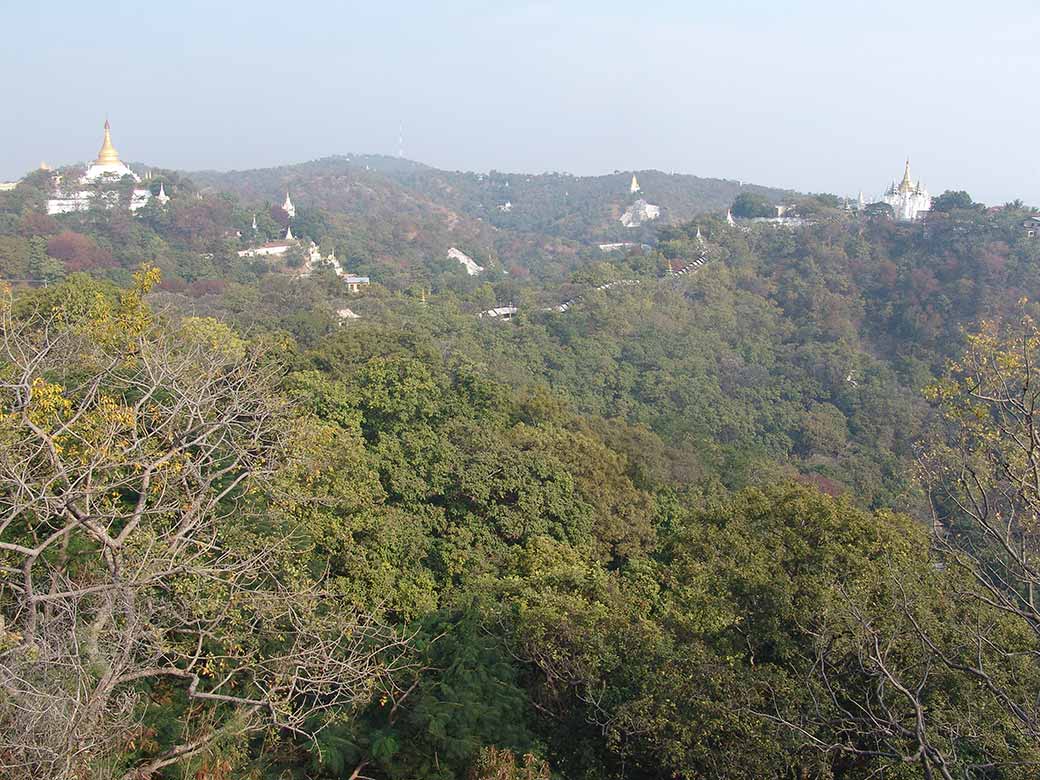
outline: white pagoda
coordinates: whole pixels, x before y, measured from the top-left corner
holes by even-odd
[[[898,186],[893,181],[880,200],[892,207],[896,219],[902,221],[914,221],[931,209],[932,198],[919,179],[915,184],[910,177],[909,161],[907,159],[903,178]]]
[[[114,190],[104,190],[104,184],[119,184],[129,176],[134,185],[141,184],[141,178],[122,162],[111,141],[110,125],[107,118],[104,125],[104,140],[97,157],[88,167],[86,173],[69,187],[64,186],[59,176],[53,197],[47,201],[47,213],[53,215],[88,210],[98,197],[106,208],[114,208],[119,200],[119,193]],[[151,192],[147,188],[133,187],[128,208],[132,213],[146,205],[151,200]]]

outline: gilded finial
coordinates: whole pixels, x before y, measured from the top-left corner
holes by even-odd
[[[898,190],[903,191],[910,191],[914,189],[914,185],[910,177],[910,162],[908,157],[905,166],[904,176]]]
[[[95,163],[97,165],[115,165],[120,163],[119,156],[111,141],[109,120],[106,118],[104,126],[104,136],[103,143]]]

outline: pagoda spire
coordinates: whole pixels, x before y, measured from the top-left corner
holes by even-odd
[[[95,163],[97,165],[115,165],[120,163],[120,159],[111,141],[110,128],[109,120],[106,118],[104,126],[104,137],[102,145]]]
[[[908,157],[905,166],[904,176],[900,184],[899,189],[901,191],[910,191],[914,189],[914,185],[910,177],[910,162]]]
[[[290,224],[287,228],[287,232],[285,238],[286,242],[287,241],[295,240],[291,230],[291,226]]]

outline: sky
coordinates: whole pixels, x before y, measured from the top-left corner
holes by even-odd
[[[0,180],[16,179],[43,161],[55,166],[94,158],[106,114],[112,121],[114,144],[125,160],[185,170],[265,167],[348,153],[397,153],[442,169],[588,173],[650,168],[818,192],[875,196],[902,173],[904,158],[932,192],[964,188],[977,200],[996,204],[1017,198],[1040,206],[1040,5],[1036,0],[869,0],[710,0],[409,2],[181,0],[163,3],[0,0],[6,38],[0,57]]]

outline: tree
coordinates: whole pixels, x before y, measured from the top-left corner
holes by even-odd
[[[933,508],[932,565],[923,562],[924,547],[899,554],[886,574],[842,582],[825,621],[813,621],[810,689],[813,706],[792,719],[778,700],[774,717],[816,748],[849,767],[916,765],[924,778],[1029,778],[1040,760],[1040,707],[1035,696],[1040,682],[1040,615],[1034,602],[1038,569],[1036,523],[1040,502],[1037,462],[1038,431],[1033,421],[1039,395],[1034,366],[1040,350],[1040,332],[1027,317],[1018,333],[1001,336],[993,326],[970,338],[967,354],[928,392],[939,408],[942,426],[921,457],[918,465]]]
[[[9,299],[0,306],[0,676],[0,777],[142,778],[265,727],[305,736],[321,729],[331,713],[362,699],[398,661],[403,640],[373,621],[333,602],[321,582],[300,566],[288,476],[305,464],[289,442],[306,434],[306,421],[293,419],[275,390],[276,368],[215,321],[189,321],[182,327],[156,322],[141,297],[159,279],[156,272],[138,274],[136,287],[113,299],[91,284],[55,289],[14,307]],[[163,715],[177,725],[156,732]]]
[[[69,271],[77,271],[108,267],[114,265],[114,261],[110,253],[100,247],[88,236],[71,231],[65,231],[49,239],[47,243],[47,254],[54,258],[64,261]]]
[[[775,210],[763,196],[749,192],[742,192],[734,199],[731,210],[734,217],[749,218],[770,217],[775,214]]]
[[[883,202],[868,203],[864,208],[864,214],[869,217],[877,219],[894,219],[894,211],[892,206]]]
[[[932,199],[932,211],[941,212],[949,212],[961,209],[970,209],[975,205],[970,195],[965,191],[954,191],[948,190]]]
[[[550,780],[550,771],[546,762],[529,753],[520,758],[511,750],[489,747],[482,750],[478,759],[468,774],[469,780]]]
[[[1040,390],[1037,362],[1040,357],[1040,330],[1032,318],[1026,315],[1018,326],[1001,330],[991,323],[969,339],[967,352],[929,392],[939,408],[946,427],[920,459],[920,472],[929,492],[933,514],[935,548],[943,565],[959,570],[974,583],[961,597],[997,609],[1016,620],[1029,639],[1024,643],[1003,643],[986,631],[967,629],[974,640],[994,652],[995,658],[979,657],[963,664],[963,670],[998,698],[1002,707],[1013,716],[1026,737],[1040,742],[1040,703],[1032,695],[1002,681],[1000,674],[1025,658],[1034,666],[1040,663],[1040,533],[1036,522],[1040,514],[1040,422],[1037,418]],[[937,647],[937,658],[947,665],[954,663]]]

